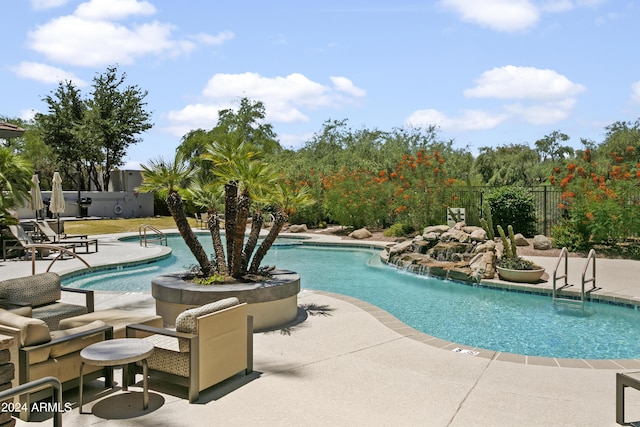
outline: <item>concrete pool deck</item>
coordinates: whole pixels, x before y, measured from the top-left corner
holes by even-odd
[[[299,295],[300,322],[283,329],[254,335],[254,374],[247,376],[239,375],[202,393],[199,402],[190,405],[183,390],[150,380],[150,408],[142,412],[142,387],[132,387],[127,394],[103,389],[100,382],[87,384],[85,411],[93,409],[93,415],[78,414],[76,395],[73,391],[64,395],[65,401],[74,403],[74,410],[63,415],[63,425],[140,426],[286,425],[447,426],[615,426],[615,373],[640,369],[640,360],[590,361],[535,358],[485,351],[476,354],[453,351],[461,346],[434,338],[414,330],[384,311],[353,298],[303,289]],[[625,299],[640,298],[640,262],[598,259],[596,281],[603,291]],[[83,256],[92,266],[137,261],[162,255],[163,248],[118,242],[114,236],[100,236],[100,252]],[[116,307],[140,311],[154,312],[154,301],[149,293],[96,292],[96,310]],[[3,279],[31,274],[31,261],[6,261],[0,263],[0,275]],[[626,421],[640,420],[640,393],[627,391]],[[80,261],[68,259],[54,263],[52,270],[63,274],[82,267]],[[579,281],[585,259],[569,258],[570,283]],[[550,272],[556,264],[556,258],[534,258]],[[44,272],[51,261],[36,261],[36,272]],[[323,237],[328,244],[341,242]],[[39,425],[52,425],[49,419]],[[17,425],[29,425],[18,420]],[[539,284],[540,289],[551,285]]]

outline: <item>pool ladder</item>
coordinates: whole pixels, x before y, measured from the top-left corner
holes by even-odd
[[[168,246],[167,237],[165,234],[155,227],[151,225],[147,224],[142,224],[139,228],[139,242],[140,246],[147,247],[149,243],[154,243],[158,242],[162,245]],[[150,236],[148,236],[148,232],[152,232]]]
[[[552,295],[554,300],[559,299],[576,300],[566,294],[562,295],[561,291],[574,285],[568,284],[568,251],[566,247],[563,247],[557,261],[553,274],[553,290]],[[582,271],[581,282],[580,302],[583,303],[588,298],[588,294],[593,291],[599,289],[596,285],[596,255],[595,250],[591,249],[589,253],[584,267]],[[564,274],[558,277],[558,271],[560,264],[564,259]],[[590,263],[592,268],[591,278],[586,279],[586,276]],[[592,288],[585,291],[585,284],[592,283]],[[563,279],[563,284],[559,288],[557,285],[557,281]]]

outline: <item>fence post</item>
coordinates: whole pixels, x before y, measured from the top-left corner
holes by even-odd
[[[548,229],[548,209],[547,190],[547,186],[543,186],[543,205],[544,211],[543,222],[544,234],[545,236],[549,236]]]

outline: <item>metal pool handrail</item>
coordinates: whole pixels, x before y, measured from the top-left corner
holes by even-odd
[[[164,233],[155,227],[149,224],[143,224],[139,226],[139,245],[147,247],[148,242],[158,242],[162,245],[168,246],[167,237]],[[153,237],[148,239],[147,235],[147,231],[149,230],[153,232]]]

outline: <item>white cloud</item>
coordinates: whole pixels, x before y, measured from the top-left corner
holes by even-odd
[[[484,72],[476,81],[476,87],[463,91],[466,97],[509,99],[561,99],[579,94],[586,89],[583,85],[571,82],[568,78],[552,70],[529,67],[520,67],[508,65]]]
[[[40,112],[34,109],[24,109],[26,110],[21,110],[19,115],[20,119],[24,120],[25,121],[30,121],[34,119],[36,115],[36,114]]]
[[[92,67],[113,64],[129,64],[143,56],[174,57],[187,54],[197,48],[197,42],[203,44],[221,44],[234,37],[233,33],[226,31],[216,35],[198,34],[187,40],[176,39],[172,33],[175,29],[173,25],[156,21],[138,22],[113,22],[134,16],[150,16],[156,12],[155,7],[147,1],[129,0],[90,0],[79,5],[73,14],[55,18],[29,32],[27,38],[27,47],[44,55],[48,60],[63,64]]]
[[[542,9],[548,12],[556,13],[563,12],[571,10],[575,8],[575,3],[571,0],[550,0],[542,3]]]
[[[416,110],[405,121],[414,126],[438,125],[441,129],[462,131],[492,129],[507,121],[516,120],[538,125],[557,123],[569,117],[577,102],[575,96],[584,91],[586,87],[572,82],[564,76],[552,70],[527,67],[505,66],[484,72],[476,81],[476,87],[464,91],[465,97],[490,98],[501,100],[518,100],[518,103],[502,106],[500,112],[493,113],[480,110],[465,110],[459,117],[453,117],[434,109]],[[640,95],[640,81],[637,88]]]
[[[204,33],[200,33],[193,36],[191,38],[203,44],[208,45],[220,45],[229,40],[235,38],[235,34],[230,31],[224,31],[214,35]]]
[[[632,90],[631,96],[633,101],[637,103],[640,103],[640,81],[637,81],[631,85],[631,92]]]
[[[343,77],[335,77],[331,76],[330,78],[333,83],[336,90],[339,91],[344,92],[355,97],[361,97],[366,96],[366,91],[360,88],[356,87],[350,79]]]
[[[510,32],[525,30],[536,25],[539,19],[539,11],[535,5],[529,0],[441,0],[441,4],[459,14],[464,21],[475,23],[485,27],[488,27],[497,31]]]
[[[66,4],[69,0],[31,0],[32,8],[35,10],[43,10],[50,9],[62,6]]]
[[[89,86],[87,82],[79,78],[75,74],[66,71],[60,68],[54,67],[46,64],[34,62],[21,62],[14,70],[17,76],[21,78],[33,80],[47,84],[55,84],[61,81],[71,81],[78,87],[82,87]]]
[[[48,59],[61,63],[82,66],[101,66],[115,63],[130,64],[138,57],[150,54],[158,55],[164,52],[172,52],[176,54],[191,50],[196,46],[192,43],[185,43],[177,42],[171,39],[172,25],[155,22],[138,26],[132,29],[106,21],[90,21],[73,16],[64,16],[51,21],[28,34],[28,43],[30,48],[45,55]],[[100,49],[95,48],[100,45]]]
[[[405,121],[405,124],[416,127],[425,127],[435,125],[444,130],[482,130],[494,128],[505,121],[509,117],[505,114],[494,114],[476,110],[465,110],[460,117],[450,117],[443,113],[434,109],[426,109],[424,110],[418,110],[412,113]]]
[[[295,123],[306,122],[310,120],[305,110],[330,109],[339,109],[364,96],[367,92],[355,86],[347,77],[331,77],[333,87],[314,82],[302,74],[294,73],[284,77],[264,77],[257,73],[247,73],[238,74],[215,74],[207,83],[202,92],[204,102],[188,105],[180,110],[170,112],[167,117],[171,124],[166,130],[180,137],[190,130],[200,128],[208,129],[215,126],[219,109],[230,108],[242,97],[260,101],[264,103],[267,115],[266,120],[272,123]]]
[[[505,106],[505,111],[517,118],[521,120],[532,124],[541,125],[552,124],[560,122],[568,117],[575,106],[575,99],[567,99],[561,101],[528,105],[517,104]]]
[[[156,11],[155,7],[150,3],[146,1],[128,0],[91,0],[81,4],[75,10],[74,15],[82,19],[102,21],[103,20],[112,20],[125,18],[132,15],[153,15]]]

